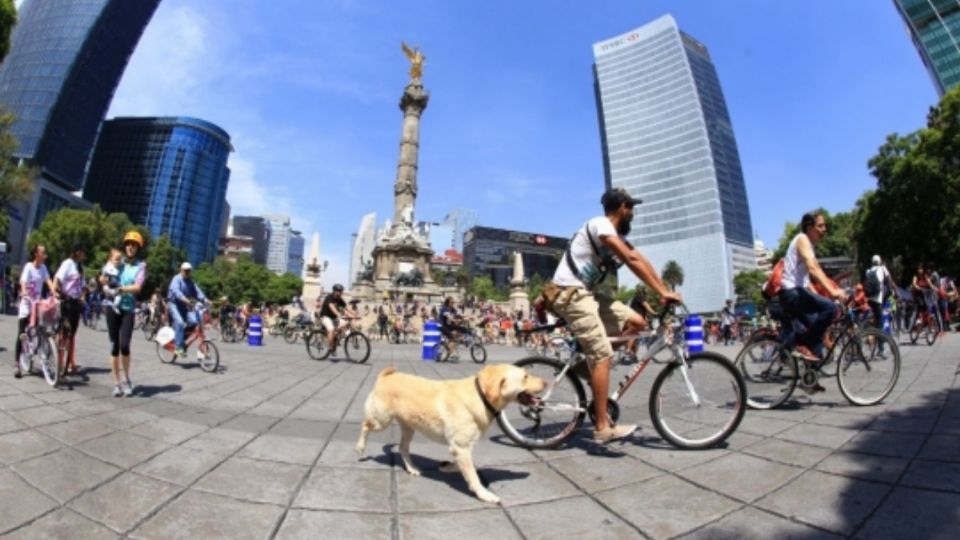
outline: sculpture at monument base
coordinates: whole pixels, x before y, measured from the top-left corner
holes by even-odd
[[[513,275],[510,284],[510,292],[509,301],[511,311],[515,313],[519,311],[525,316],[529,316],[530,308],[530,303],[528,294],[526,290],[526,280],[524,276],[524,270],[521,252],[514,252]]]

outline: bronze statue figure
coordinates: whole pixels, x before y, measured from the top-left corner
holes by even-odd
[[[403,42],[401,44],[402,50],[411,63],[410,74],[411,79],[418,80],[422,77],[422,67],[426,57],[420,52],[419,47],[415,47],[412,49]]]

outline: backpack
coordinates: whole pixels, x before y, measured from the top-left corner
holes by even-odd
[[[762,291],[762,295],[764,299],[769,300],[777,296],[780,291],[785,260],[785,258],[781,258],[773,268],[772,272],[766,283],[764,285]]]
[[[877,267],[866,271],[866,282],[864,287],[866,295],[869,297],[875,297],[881,293],[881,284],[879,276],[882,267]]]

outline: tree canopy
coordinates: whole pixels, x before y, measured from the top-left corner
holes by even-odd
[[[194,271],[194,278],[208,298],[215,300],[224,296],[228,297],[231,303],[238,304],[248,302],[257,303],[264,302],[282,304],[288,304],[293,297],[302,294],[303,282],[301,278],[289,273],[278,275],[271,272],[265,267],[257,264],[247,255],[241,255],[236,262],[219,256],[211,263],[202,263]]]
[[[833,214],[822,208],[817,209],[823,214],[827,225],[827,234],[815,247],[816,257],[836,257],[845,256],[854,259],[856,254],[855,245],[857,230],[857,210],[850,212],[840,212]],[[791,241],[800,231],[800,226],[799,222],[788,221],[785,225],[783,234],[779,240],[778,246],[774,252],[772,260],[776,262],[785,255]]]
[[[676,286],[682,286],[684,282],[684,272],[681,266],[675,260],[669,260],[664,266],[661,279],[669,286],[671,290],[676,290]]]
[[[8,204],[28,200],[34,189],[34,182],[37,172],[35,168],[21,165],[13,158],[13,154],[20,144],[10,131],[16,119],[13,114],[5,110],[0,105],[0,238],[6,238],[9,226],[9,216],[6,208]],[[0,0],[1,7],[4,0]],[[0,16],[2,16],[2,9],[0,9]]]

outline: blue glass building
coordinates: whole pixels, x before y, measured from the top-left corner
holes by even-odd
[[[927,68],[939,95],[943,95],[947,91],[960,84],[960,0],[893,0],[908,27],[912,38],[924,64]]]
[[[145,224],[154,236],[168,234],[173,244],[185,249],[189,261],[195,264],[212,260],[216,255],[222,222],[230,170],[226,165],[231,146],[228,133],[212,123],[189,117],[151,117],[147,118],[116,118],[104,122],[90,165],[83,196],[109,212],[125,212],[133,222]]]
[[[606,187],[622,187],[645,201],[636,209],[629,240],[643,252],[660,271],[669,260],[678,262],[686,274],[682,289],[687,305],[695,312],[719,310],[727,298],[733,298],[733,275],[756,267],[749,210],[740,160],[732,125],[715,68],[705,45],[680,30],[669,14],[635,30],[593,45],[595,84]]]

